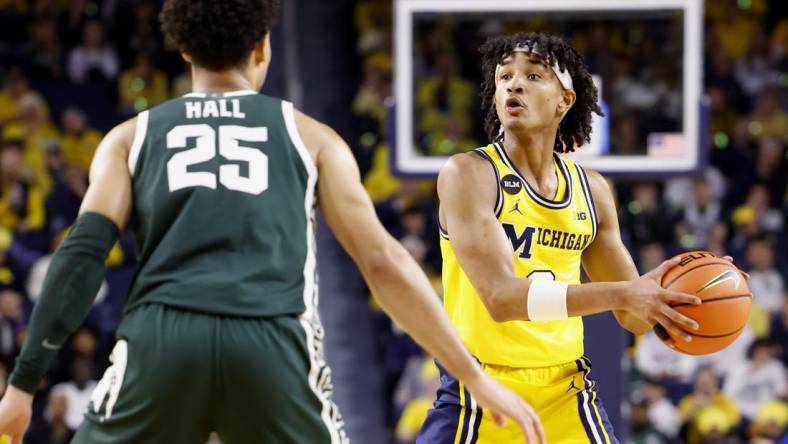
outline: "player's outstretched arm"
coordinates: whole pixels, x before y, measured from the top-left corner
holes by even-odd
[[[598,213],[599,225],[596,240],[583,252],[583,267],[592,281],[603,282],[634,280],[638,278],[638,273],[633,261],[621,238],[615,202],[611,190],[602,175],[593,171],[587,171],[589,182]],[[634,334],[643,334],[654,326],[658,322],[678,336],[689,340],[690,336],[682,330],[677,330],[673,324],[667,319],[668,315],[661,316],[657,315],[647,320],[639,317],[632,312],[624,310],[613,310],[614,315],[621,326]],[[723,259],[733,262],[732,257],[726,255]],[[659,275],[659,283],[661,279],[662,271]],[[745,273],[745,278],[750,278]]]
[[[615,202],[611,191],[606,181],[599,173],[586,170],[592,195],[598,214],[599,225],[595,240],[589,245],[583,253],[583,266],[586,273],[593,282],[606,282],[625,281],[637,279],[639,274],[633,261],[621,238]],[[621,326],[634,334],[642,334],[653,327],[654,323],[638,318],[625,310],[613,310],[614,315]]]
[[[442,169],[438,181],[438,192],[441,204],[441,219],[445,224],[456,256],[462,268],[474,286],[493,319],[500,322],[515,320],[531,320],[533,314],[529,308],[529,291],[534,281],[516,276],[511,247],[493,211],[496,195],[496,179],[488,162],[472,153],[454,155]],[[691,329],[697,327],[695,322],[669,307],[668,302],[701,303],[697,297],[663,289],[659,284],[662,274],[678,262],[677,258],[673,262],[667,261],[653,271],[634,280],[570,285],[564,290],[566,304],[562,309],[565,316],[581,316],[612,310],[625,310],[638,318],[661,323],[667,328],[679,331],[675,324]]]
[[[55,355],[68,336],[81,325],[88,313],[105,274],[104,262],[110,249],[118,237],[119,229],[125,226],[131,210],[131,179],[126,160],[136,123],[133,119],[118,126],[108,133],[98,148],[91,167],[90,184],[80,210],[80,215],[71,232],[58,249],[51,262],[42,289],[41,296],[34,309],[24,345],[10,378],[6,394],[0,402],[0,435],[9,434],[14,444],[20,443],[30,421],[32,396]]]
[[[519,397],[484,373],[467,350],[451,324],[427,278],[419,266],[399,243],[389,235],[377,218],[371,200],[361,184],[359,171],[351,152],[343,140],[331,129],[300,113],[296,113],[297,126],[305,143],[317,158],[318,178],[318,201],[327,222],[339,241],[355,261],[381,307],[421,345],[441,362],[453,375],[464,381],[481,406],[491,412],[500,426],[506,416],[516,421],[523,430],[530,443],[545,442],[542,427],[534,410]]]

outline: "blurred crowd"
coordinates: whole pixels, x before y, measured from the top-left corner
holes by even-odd
[[[788,113],[786,109],[788,20],[779,15],[776,0],[717,0],[706,2],[704,90],[709,99],[710,125],[707,146],[700,147],[711,165],[699,175],[656,182],[615,182],[622,234],[641,271],[649,270],[671,254],[691,249],[707,249],[719,255],[728,254],[751,276],[749,283],[755,298],[748,327],[729,350],[700,359],[677,354],[650,333],[632,343],[627,411],[633,443],[686,442],[690,443],[767,442],[783,438],[788,422],[785,367],[788,363],[788,245],[785,234],[788,205],[786,198]],[[155,17],[161,1],[0,0],[0,355],[0,392],[24,337],[27,322],[52,253],[74,220],[87,186],[87,169],[103,133],[122,119],[190,90],[189,72],[178,55],[164,46]],[[359,0],[355,10],[361,79],[352,108],[357,128],[350,141],[381,220],[421,264],[441,292],[434,181],[394,178],[389,167],[388,127],[392,100],[392,4],[386,0]],[[622,153],[643,151],[637,135],[658,129],[675,129],[681,112],[677,103],[677,43],[639,22],[625,35],[601,25],[578,30],[569,36],[608,88],[602,94],[618,96],[628,104],[627,112],[611,116],[611,149]],[[449,21],[417,28],[421,59],[414,61],[415,71],[423,80],[416,89],[418,144],[426,154],[452,154],[486,143],[478,104],[479,64],[475,48],[491,33],[515,31],[489,23],[475,30]],[[68,343],[42,387],[46,396],[37,397],[34,421],[26,443],[66,443],[79,423],[92,389],[104,369],[134,266],[133,241],[126,232],[108,258],[109,273],[86,323]],[[391,424],[397,443],[411,443],[433,399],[438,379],[433,363],[401,330],[380,313],[377,320]]]
[[[33,303],[39,295],[51,256],[75,219],[88,184],[87,174],[94,152],[105,132],[122,120],[177,95],[185,94],[191,86],[188,71],[178,54],[163,47],[156,15],[160,5],[154,1],[0,0],[0,195],[0,393],[4,392],[6,377],[21,346]],[[32,444],[67,443],[81,420],[92,391],[105,368],[135,263],[132,235],[125,232],[107,260],[108,273],[85,325],[67,342],[42,386],[43,396],[36,397],[33,423],[25,441]]]
[[[787,387],[788,341],[788,242],[786,238],[788,163],[788,19],[780,15],[777,1],[718,0],[705,2],[704,43],[704,93],[709,99],[710,127],[701,150],[710,165],[697,175],[656,181],[620,181],[613,184],[618,204],[622,236],[641,272],[646,272],[677,252],[700,249],[731,256],[739,267],[750,274],[749,286],[755,296],[748,325],[733,345],[722,352],[700,358],[679,354],[662,343],[652,332],[632,342],[627,359],[630,377],[625,413],[631,427],[628,442],[640,444],[675,443],[784,442],[788,420]],[[602,78],[604,100],[618,100],[610,121],[612,153],[645,153],[645,135],[653,131],[678,131],[682,116],[680,90],[681,60],[680,17],[668,17],[668,27],[641,21],[630,22],[625,31],[602,20],[586,26],[546,23],[538,20],[502,23],[483,19],[473,22],[438,18],[416,23],[414,42],[415,141],[425,155],[449,155],[488,143],[482,128],[483,114],[479,108],[480,63],[476,49],[489,35],[527,30],[544,30],[564,34],[584,56],[592,74]],[[391,2],[368,0],[357,4],[358,51],[362,59],[363,79],[352,107],[359,123],[354,147],[366,174],[365,183],[387,228],[396,235],[432,278],[439,291],[440,255],[438,244],[434,182],[395,178],[390,173],[388,140],[392,69]],[[393,399],[390,415],[399,443],[412,443],[433,395],[428,359],[394,326],[383,332],[388,387]]]

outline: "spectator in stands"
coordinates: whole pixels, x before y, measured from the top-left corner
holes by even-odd
[[[755,420],[749,430],[749,435],[754,438],[760,438],[764,441],[750,441],[754,444],[769,444],[778,442],[784,444],[786,441],[788,430],[788,403],[783,400],[776,400],[764,404],[759,408]]]
[[[403,210],[400,220],[402,235],[399,240],[406,249],[423,268],[426,268],[425,260],[429,248],[425,240],[426,234],[426,216],[423,211],[417,206],[412,206]]]
[[[5,76],[2,90],[0,90],[0,128],[8,122],[19,118],[21,107],[20,103],[22,98],[30,91],[27,79],[20,68],[15,67],[8,70]]]
[[[733,61],[727,53],[723,49],[716,45],[712,45],[706,55],[707,63],[704,63],[705,83],[715,85],[724,89],[727,93],[727,101],[729,105],[739,113],[744,112],[748,109],[748,100],[735,78],[733,71]]]
[[[715,407],[709,407],[701,410],[698,414],[695,422],[697,430],[697,442],[700,444],[737,444],[738,442],[733,435],[735,424],[731,422],[730,415],[722,409]],[[691,444],[693,441],[688,439],[686,443]]]
[[[662,244],[657,242],[652,242],[645,244],[640,248],[639,261],[638,260],[639,269],[642,273],[646,273],[648,270],[652,270],[666,259],[666,253]]]
[[[81,358],[94,363],[94,368],[102,368],[101,363],[106,360],[106,357],[97,355],[98,347],[98,338],[96,332],[91,328],[85,325],[84,325],[71,337],[71,345],[75,358]]]
[[[76,220],[81,202],[87,190],[88,178],[87,171],[77,165],[69,164],[61,167],[56,176],[55,175],[54,185],[46,201],[46,207],[48,218],[48,230],[51,235],[56,237],[60,231],[68,227]]]
[[[689,383],[696,371],[698,364],[698,360],[691,356],[679,353],[665,345],[652,330],[639,338],[635,352],[635,368],[642,374],[648,377],[658,379],[673,379],[683,383]]]
[[[41,229],[44,225],[45,220],[43,196],[44,192],[39,184],[26,178],[23,163],[23,149],[19,141],[9,141],[4,144],[0,153],[0,227],[16,232],[22,232]]]
[[[788,368],[788,288],[784,289],[781,311],[776,314],[772,317],[770,331],[770,338],[775,342],[777,350],[775,354],[781,359],[785,368]]]
[[[115,48],[106,42],[104,27],[100,21],[92,20],[85,23],[82,33],[82,40],[80,45],[72,49],[68,57],[67,65],[69,77],[73,83],[82,83],[90,79],[98,79],[108,81],[113,80],[119,71],[119,61]]]
[[[4,140],[23,141],[24,177],[32,183],[41,187],[41,192],[46,193],[50,185],[50,180],[46,170],[46,150],[48,145],[59,142],[60,136],[58,129],[52,124],[48,106],[41,95],[35,92],[29,92],[20,100],[20,119],[5,126],[3,133]]]
[[[786,134],[788,134],[788,113],[780,105],[779,99],[781,96],[779,90],[769,89],[760,94],[757,98],[753,112],[744,118],[751,138],[758,141],[766,137],[772,137],[780,139],[784,139]]]
[[[701,248],[705,248],[708,244],[709,237],[716,221],[721,217],[721,203],[712,197],[711,189],[709,184],[704,176],[699,176],[693,180],[692,201],[683,211],[683,220],[687,225],[689,232],[694,238],[695,245]]]
[[[418,118],[418,129],[424,133],[445,132],[448,120],[453,120],[458,126],[462,134],[467,134],[471,127],[471,112],[474,101],[474,88],[471,83],[460,77],[456,60],[453,54],[443,51],[436,56],[434,74],[421,82],[416,92],[416,99]]]
[[[440,389],[440,374],[431,357],[421,357],[411,359],[415,365],[410,366],[403,374],[403,379],[418,379],[409,383],[406,396],[399,399],[404,407],[397,423],[395,434],[397,444],[413,444],[417,435],[427,415],[428,410],[432,407],[435,394]],[[402,379],[397,390],[398,395],[403,388]]]
[[[713,225],[708,239],[706,249],[719,257],[723,257],[727,255],[727,247],[726,245],[729,232],[728,225],[723,221],[716,221]]]
[[[88,408],[91,398],[92,393],[97,384],[93,363],[85,358],[77,358],[72,362],[71,373],[71,380],[66,382],[55,385],[50,392],[50,398],[55,397],[60,397],[64,398],[66,407],[65,420],[66,426],[72,431],[76,431],[77,427],[82,423],[84,413]]]
[[[626,155],[645,154],[645,144],[640,141],[638,123],[639,119],[637,114],[628,114],[613,116],[614,124],[611,151],[617,154]]]
[[[627,203],[620,214],[622,228],[630,234],[631,247],[636,249],[647,243],[654,242],[666,243],[669,238],[671,225],[667,210],[660,200],[657,185],[653,183],[642,183],[634,185],[632,191],[633,198]]]
[[[635,68],[635,61],[629,56],[620,54],[616,60],[614,74],[611,87],[612,95],[617,97],[622,108],[633,111],[646,110],[656,105],[660,97],[658,91],[652,88],[650,84],[639,76]],[[624,117],[623,113],[620,117]]]
[[[136,56],[134,65],[121,74],[118,81],[118,88],[120,101],[119,108],[123,114],[134,114],[159,104],[168,99],[168,85],[165,73],[154,66],[150,55],[141,51]]]
[[[728,135],[731,133],[740,115],[728,103],[728,92],[723,85],[713,84],[706,85],[706,94],[709,98],[710,124],[710,129],[712,134],[722,133]],[[716,144],[716,147],[722,149],[728,148],[730,141],[728,137],[727,142]]]
[[[102,138],[102,133],[88,126],[86,114],[79,108],[75,106],[69,106],[63,112],[61,118],[63,133],[61,144],[63,162],[79,167],[85,172],[89,171],[91,162],[96,149]]]
[[[754,297],[754,302],[767,310],[770,314],[775,315],[781,310],[783,303],[785,286],[783,278],[779,272],[774,268],[774,254],[773,243],[765,237],[750,242],[747,249],[747,261],[751,267],[747,270],[750,275],[748,285]]]
[[[52,17],[45,17],[35,21],[31,27],[31,41],[27,50],[26,58],[30,75],[34,78],[44,80],[54,80],[59,79],[63,76],[64,70],[64,52],[58,34],[57,21]]]
[[[741,205],[734,210],[731,214],[731,221],[733,225],[733,233],[727,245],[727,250],[733,258],[735,263],[742,264],[746,264],[747,260],[746,253],[747,247],[751,241],[757,239],[763,235],[758,224],[757,217],[755,211],[752,207],[745,205]]]
[[[723,391],[728,397],[734,400],[743,418],[749,421],[754,421],[761,405],[786,395],[786,372],[782,363],[773,356],[773,344],[768,339],[758,339],[753,342],[748,350],[747,361],[735,363],[726,378]]]
[[[757,29],[752,37],[752,47],[744,56],[735,62],[734,73],[736,79],[742,87],[745,93],[751,96],[756,96],[767,88],[773,85],[777,75],[772,66],[768,36],[764,29]]]
[[[625,444],[664,444],[666,440],[655,428],[649,417],[649,409],[647,400],[643,399],[632,403],[630,406],[630,435]]]
[[[746,202],[736,209],[743,208],[748,208],[754,211],[757,225],[762,232],[769,233],[779,234],[784,226],[783,216],[780,210],[769,207],[770,199],[770,190],[761,184],[755,184],[749,190]]]
[[[698,369],[696,376],[693,392],[681,399],[678,406],[679,414],[686,433],[686,443],[691,444],[697,444],[701,442],[701,435],[705,428],[706,434],[713,430],[712,426],[707,428],[705,423],[700,422],[702,412],[714,408],[715,414],[707,413],[707,418],[716,418],[721,416],[729,428],[739,424],[740,418],[735,402],[720,392],[718,378],[713,367],[709,366],[703,366]]]
[[[753,38],[761,24],[761,17],[767,12],[767,5],[765,0],[751,0],[745,3],[734,0],[723,0],[721,1],[708,2],[708,10],[707,14],[718,45],[723,50],[732,57],[737,58],[744,56],[752,46]]]
[[[391,55],[384,53],[377,53],[366,57],[364,61],[364,70],[363,79],[352,104],[352,110],[358,118],[372,120],[375,124],[375,129],[380,132],[385,118],[385,109],[384,100],[391,95],[392,79],[392,64]]]
[[[135,1],[133,6],[134,28],[132,34],[123,42],[125,46],[123,51],[124,55],[123,59],[126,65],[133,63],[137,53],[157,54],[161,47],[161,37],[158,32],[157,15],[156,7],[151,0],[143,0],[141,1]]]
[[[666,390],[664,384],[661,379],[655,378],[647,378],[644,383],[643,390],[644,397],[647,403],[647,410],[648,419],[655,430],[665,437],[671,440],[677,437],[681,424],[679,414],[677,409],[666,396]]]
[[[771,199],[768,204],[772,208],[780,208],[785,195],[786,185],[788,182],[788,158],[785,144],[780,142],[778,138],[770,137],[766,137],[760,140],[753,170],[754,174],[754,180],[763,185],[770,191]]]
[[[24,332],[25,324],[22,309],[22,296],[16,291],[9,289],[5,289],[0,292],[0,364],[10,368],[14,358],[19,350],[20,340],[20,335]]]
[[[696,199],[695,192],[695,182],[699,180],[705,182],[707,188],[709,201],[717,202],[721,204],[726,195],[726,178],[720,170],[713,166],[708,166],[702,174],[693,177],[685,176],[679,176],[668,179],[665,184],[663,195],[665,202],[671,210],[680,212],[689,207],[695,204]]]
[[[66,417],[68,409],[66,398],[50,394],[43,416],[44,420],[44,424],[33,424],[25,437],[25,444],[66,444],[70,442],[74,433],[66,424]]]

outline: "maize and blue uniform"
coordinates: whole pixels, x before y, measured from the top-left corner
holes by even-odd
[[[543,423],[549,443],[618,443],[597,393],[596,383],[590,378],[591,363],[583,354],[583,325],[581,317],[571,317],[565,320],[545,322],[513,321],[500,323],[493,320],[456,258],[450,239],[451,234],[441,228],[441,248],[443,259],[444,304],[450,318],[468,348],[490,375],[513,390],[534,407]],[[497,201],[494,212],[512,246],[516,275],[523,278],[556,280],[570,284],[579,284],[582,252],[595,239],[598,223],[589,184],[582,168],[556,154],[554,160],[559,181],[555,200],[546,199],[534,191],[507,155],[501,142],[474,150],[476,154],[490,162],[498,181]],[[525,440],[516,424],[510,421],[505,428],[498,428],[478,405],[461,382],[441,368],[442,387],[417,439],[418,444],[515,443]]]

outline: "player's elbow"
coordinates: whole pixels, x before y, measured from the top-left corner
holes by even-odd
[[[368,280],[373,281],[388,280],[396,273],[399,261],[399,250],[388,245],[384,245],[378,248],[369,249],[361,258],[358,265],[362,270]]]
[[[499,323],[514,320],[511,311],[505,302],[505,298],[502,293],[500,288],[499,289],[492,285],[478,288],[477,291],[486,309],[490,316],[494,321]]]

